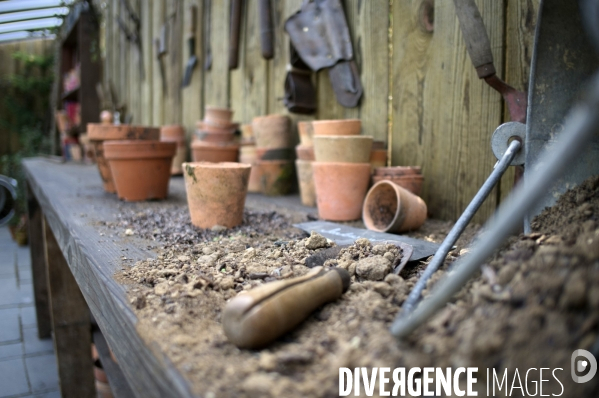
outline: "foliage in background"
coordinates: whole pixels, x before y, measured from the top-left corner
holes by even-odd
[[[51,117],[50,102],[50,96],[53,79],[53,56],[33,55],[21,52],[15,52],[12,57],[22,65],[17,74],[10,75],[0,80],[0,90],[3,94],[0,100],[0,130],[18,138],[16,147],[11,147],[11,152],[0,157],[0,173],[16,179],[18,183],[18,197],[16,205],[16,216],[10,221],[13,225],[19,222],[20,216],[26,213],[25,179],[21,164],[23,158],[49,152],[50,145],[49,134]]]

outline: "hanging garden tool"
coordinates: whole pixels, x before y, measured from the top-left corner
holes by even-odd
[[[228,339],[239,348],[248,348],[252,349],[263,347],[294,328],[310,315],[314,310],[324,304],[338,299],[348,289],[350,282],[350,274],[343,268],[334,268],[327,270],[322,267],[316,267],[305,275],[297,278],[269,283],[239,295],[232,299],[223,310],[222,319],[223,328]]]
[[[285,28],[293,45],[302,59],[314,72],[324,68],[329,68],[329,75],[337,100],[343,107],[357,107],[363,91],[357,67],[353,58],[353,49],[349,30],[344,11],[340,0],[314,0],[303,2],[301,10],[287,19],[285,23]]]
[[[164,57],[167,53],[166,44],[166,25],[163,25],[161,28],[160,36],[154,40],[156,54],[156,58],[159,64],[160,73],[163,92],[163,96],[167,94],[167,89],[166,74],[164,62]]]
[[[272,19],[271,0],[258,0],[260,28],[261,48],[261,52],[264,59],[272,59],[274,56],[274,32]]]
[[[196,25],[197,11],[195,5],[191,5],[189,8],[189,15],[190,21],[189,26],[188,39],[189,57],[186,68],[184,78],[182,83],[182,87],[186,87],[190,84],[193,71],[197,63],[197,57],[195,53],[196,43],[195,33],[196,31]]]
[[[490,42],[480,13],[474,1],[475,0],[454,0],[456,12],[470,58],[477,72],[478,77],[485,80],[487,84],[500,93],[506,102],[510,113],[511,121],[526,123],[527,101],[527,94],[514,88],[506,83],[496,75]]]
[[[241,25],[241,17],[243,6],[243,0],[231,0],[230,17],[230,34],[229,55],[228,64],[229,70],[237,69],[239,62],[239,49]]]
[[[211,0],[204,0],[203,17],[203,31],[204,65],[203,64],[204,70],[210,70],[212,63],[212,56],[210,39],[211,27]]]

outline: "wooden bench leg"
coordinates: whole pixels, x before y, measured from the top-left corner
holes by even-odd
[[[35,196],[31,190],[29,184],[27,184],[28,215],[29,219],[28,227],[32,275],[35,304],[38,330],[38,336],[41,338],[47,338],[51,336],[51,316],[49,304],[46,264],[44,248],[44,237],[42,217],[42,211]]]
[[[47,222],[43,219],[45,248],[47,267],[47,274],[52,320],[52,328],[54,332],[54,344],[58,367],[61,393],[62,398],[90,398],[95,397],[95,389],[91,351],[91,329],[89,309],[56,240],[54,235]]]

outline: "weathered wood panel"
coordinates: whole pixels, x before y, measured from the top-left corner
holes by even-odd
[[[488,175],[495,161],[490,149],[489,140],[494,129],[509,118],[501,97],[477,78],[466,51],[452,1],[416,0],[343,0],[364,92],[360,105],[350,110],[337,104],[326,70],[314,74],[318,108],[315,116],[290,115],[294,123],[299,120],[360,117],[363,123],[363,133],[388,142],[394,165],[422,165],[426,180],[423,194],[432,216],[447,219],[457,218]],[[245,1],[242,23],[239,68],[228,71],[230,1],[202,0],[159,0],[140,3],[146,81],[140,82],[135,73],[134,51],[123,51],[127,46],[119,32],[114,32],[114,21],[106,23],[106,61],[113,64],[107,78],[115,82],[119,98],[127,103],[135,121],[158,125],[181,122],[191,136],[196,121],[202,118],[204,105],[229,106],[234,109],[236,121],[247,123],[255,116],[268,113],[288,113],[282,102],[289,49],[289,39],[283,28],[286,19],[301,8],[302,0],[272,0],[275,44],[275,57],[268,61],[261,58],[259,22],[256,2]],[[538,0],[477,0],[491,40],[498,75],[519,89],[526,89]],[[196,51],[198,62],[189,87],[181,89],[180,84],[188,58],[186,13],[190,4],[197,4]],[[162,24],[173,27],[173,21],[177,21],[175,29],[170,29],[169,51],[164,60],[167,72],[168,94],[163,93],[153,40],[159,36]],[[511,187],[514,175],[509,171],[502,184],[480,210],[476,222],[484,221]],[[210,42],[213,61],[210,71],[203,71],[205,50],[203,46],[204,13],[210,1]],[[130,52],[128,66],[130,81],[125,81],[116,60]],[[120,10],[120,0],[109,0],[107,9],[114,19]]]

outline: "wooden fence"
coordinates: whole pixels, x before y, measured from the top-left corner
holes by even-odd
[[[355,118],[363,119],[363,132],[389,144],[392,165],[421,165],[425,179],[423,196],[433,217],[456,220],[487,177],[496,161],[490,149],[490,137],[495,128],[509,118],[500,95],[478,79],[469,59],[451,0],[344,0],[344,4],[364,91],[360,107],[345,109],[337,103],[326,70],[314,75],[318,98],[318,112],[312,117],[293,115],[293,120]],[[227,68],[230,0],[210,0],[212,68],[203,70],[203,25],[206,0],[128,0],[141,19],[141,48],[135,45],[119,26],[118,17],[130,31],[135,25],[128,17],[121,0],[107,0],[103,13],[104,83],[113,85],[119,100],[126,104],[134,122],[151,125],[183,124],[191,135],[196,121],[202,119],[204,105],[229,106],[235,110],[235,121],[248,123],[254,116],[273,113],[288,113],[282,102],[288,54],[288,38],[283,28],[284,21],[301,7],[302,0],[273,0],[275,32],[275,58],[268,61],[261,58],[257,1],[245,1],[242,23],[239,68],[230,72]],[[534,29],[539,0],[476,0],[490,37],[498,75],[520,90],[526,90]],[[180,88],[188,56],[186,37],[189,9],[192,4],[197,6],[196,50],[199,60],[189,87]],[[513,184],[513,175],[511,171],[479,211],[476,222],[486,221]],[[167,90],[163,91],[154,41],[165,22],[169,28],[168,53],[164,56]]]
[[[0,80],[4,79],[12,75],[18,74],[23,65],[20,61],[13,59],[13,53],[20,52],[33,55],[50,55],[54,50],[54,42],[50,40],[37,39],[39,40],[29,40],[0,44]],[[0,156],[6,154],[11,154],[15,152],[19,149],[19,137],[17,131],[12,131],[3,127],[0,123]],[[9,120],[15,115],[9,115],[8,110],[0,108],[0,119]],[[0,95],[6,95],[6,93],[0,93]]]

